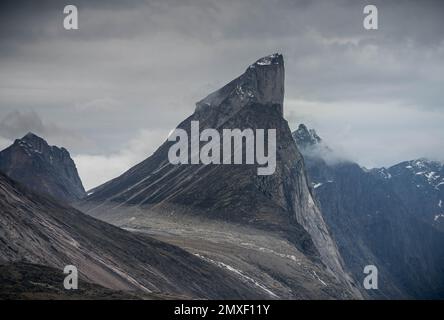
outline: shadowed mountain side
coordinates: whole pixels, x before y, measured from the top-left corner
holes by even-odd
[[[67,265],[75,265],[84,280],[115,290],[133,290],[148,293],[164,293],[192,298],[229,299],[248,298],[252,299],[269,298],[269,296],[252,285],[241,282],[233,275],[179,248],[145,236],[134,234],[87,216],[76,210],[58,203],[49,198],[34,194],[0,173],[0,260],[2,264],[21,261],[48,266],[62,270]]]
[[[63,202],[73,202],[83,198],[86,194],[79,176],[74,162],[71,158],[69,153],[66,149],[48,145],[47,141],[31,133],[29,133],[22,138],[16,140],[11,146],[0,152],[0,171],[34,191],[43,194],[47,194]]]
[[[322,141],[314,130],[309,130],[303,124],[293,134],[296,141],[301,147],[310,181],[321,208],[323,215],[348,269],[352,271],[357,283],[361,285],[364,277],[363,269],[367,265],[376,265],[379,271],[379,290],[361,290],[372,297],[381,298],[444,298],[444,234],[438,231],[432,226],[433,216],[425,216],[414,208],[427,208],[428,202],[432,202],[438,208],[435,192],[427,193],[432,201],[417,202],[414,206],[400,197],[400,181],[404,181],[404,189],[414,189],[422,180],[424,191],[431,181],[426,176],[433,177],[432,168],[428,176],[424,160],[419,175],[412,172],[414,165],[403,164],[408,174],[403,180],[394,168],[367,170],[350,161],[328,161],[332,159],[340,159]],[[423,201],[425,192],[418,194]],[[411,200],[419,198],[412,196]],[[426,217],[429,223],[423,221]],[[412,176],[417,178],[413,181]],[[399,169],[399,165],[394,167]]]

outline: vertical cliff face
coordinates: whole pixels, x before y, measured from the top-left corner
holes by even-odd
[[[212,219],[235,222],[281,232],[296,246],[314,259],[321,260],[339,278],[347,282],[336,246],[332,240],[318,208],[310,192],[306,179],[303,159],[296,146],[287,123],[283,116],[284,84],[284,61],[282,55],[274,54],[258,60],[246,69],[244,74],[197,103],[195,112],[177,127],[190,133],[190,121],[199,121],[201,130],[208,128],[216,129],[222,137],[223,129],[276,129],[276,170],[274,174],[261,176],[257,174],[257,164],[228,165],[204,164],[188,165],[171,165],[168,160],[168,150],[173,143],[167,140],[152,156],[117,178],[96,189],[88,199],[92,214],[105,207],[118,209],[125,205],[168,213],[197,215]]]
[[[44,193],[63,201],[71,202],[83,198],[86,194],[74,163],[66,149],[48,145],[47,141],[31,133],[29,133],[22,138],[15,141],[13,145],[0,152],[0,171],[31,189],[39,193]]]
[[[249,66],[245,73],[197,103],[196,113],[198,113],[204,118],[210,116],[209,110],[223,112],[228,116],[232,115],[248,104],[255,103],[274,106],[281,115],[283,114],[284,87],[285,73],[283,56],[280,54],[274,54],[269,56],[261,58],[253,64]]]
[[[325,145],[313,129],[308,130],[306,126],[302,125],[292,134],[304,156],[307,170],[316,197],[319,201],[324,218],[345,262],[346,267],[350,270],[358,283],[362,283],[363,270],[366,265],[377,265],[379,272],[379,290],[363,290],[369,295],[379,298],[441,298],[443,293],[444,255],[444,234],[438,231],[432,214],[440,206],[436,196],[439,179],[439,163],[429,167],[427,160],[405,162],[389,168],[366,170],[352,161],[331,161],[335,156],[335,152]],[[427,212],[430,205],[434,206]]]

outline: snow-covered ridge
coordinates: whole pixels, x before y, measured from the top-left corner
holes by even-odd
[[[408,161],[405,167],[411,174],[418,178],[421,178],[429,184],[437,188],[444,184],[444,164],[440,162],[436,161],[432,161],[427,159],[420,159],[416,160]]]
[[[388,168],[376,168],[371,170],[383,179],[390,179],[393,177],[406,176],[410,176],[412,180],[416,183],[418,188],[425,183],[432,186],[437,189],[444,184],[444,165],[443,163],[422,158],[422,159],[407,161]]]

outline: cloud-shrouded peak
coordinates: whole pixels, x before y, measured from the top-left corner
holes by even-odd
[[[304,124],[300,124],[297,130],[293,131],[292,136],[296,144],[301,152],[305,158],[317,159],[321,159],[330,165],[346,162],[352,161],[343,154],[338,150],[335,150],[329,147],[327,143],[318,135],[315,129],[310,129]]]
[[[295,130],[292,134],[299,148],[306,148],[321,143],[322,140],[318,135],[314,129],[308,129],[306,125],[304,124],[300,124],[297,130]]]

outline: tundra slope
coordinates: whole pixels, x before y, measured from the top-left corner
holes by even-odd
[[[44,196],[35,194],[0,173],[0,264],[8,265],[12,263],[23,262],[55,268],[61,272],[66,265],[77,266],[82,280],[115,290],[134,291],[144,294],[158,293],[172,295],[177,297],[218,299],[269,298],[263,291],[258,291],[255,285],[239,282],[237,277],[175,246],[164,243],[146,236],[132,233],[93,218]]]

